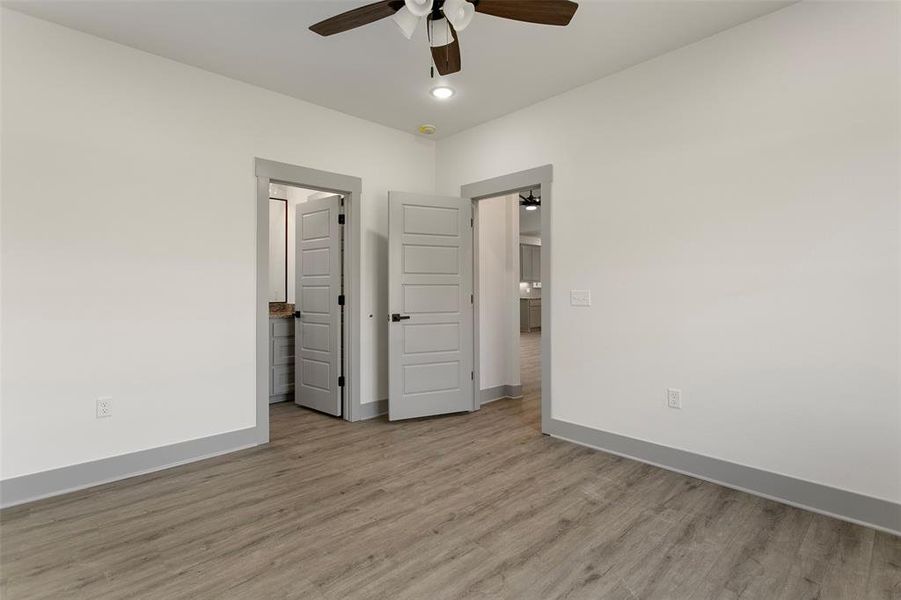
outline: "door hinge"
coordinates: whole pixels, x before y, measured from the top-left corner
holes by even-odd
[[[344,306],[345,304],[345,295],[342,294],[338,296],[338,305],[340,306]]]
[[[471,304],[474,304],[474,294],[471,294]]]
[[[471,228],[474,227],[474,218],[471,218],[470,221]]]
[[[345,376],[341,375],[338,379],[338,386],[341,387],[345,387]]]
[[[342,224],[341,225],[345,224],[345,215],[343,214],[339,214],[338,217],[338,224]]]
[[[471,380],[474,380],[474,371],[471,371]]]

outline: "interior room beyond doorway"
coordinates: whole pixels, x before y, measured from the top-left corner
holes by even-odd
[[[481,199],[476,202],[477,218],[476,260],[478,267],[478,315],[479,395],[481,404],[503,399],[521,400],[535,404],[535,413],[540,404],[541,384],[540,338],[541,334],[541,231],[540,186],[499,196]]]

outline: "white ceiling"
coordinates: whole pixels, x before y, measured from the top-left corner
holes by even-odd
[[[402,36],[391,18],[326,39],[307,30],[308,25],[366,2],[329,0],[299,2],[273,1],[215,1],[97,0],[61,1],[28,0],[23,2],[4,2],[4,6],[133,47],[402,130],[414,132],[420,123],[433,123],[439,128],[435,137],[446,136],[529,105],[783,7],[791,2],[753,0],[625,1],[583,1],[569,27],[539,26],[478,14],[461,36],[463,70],[445,79],[458,92],[450,101],[438,102],[427,93],[437,82],[429,79],[429,55],[422,26],[410,42]]]

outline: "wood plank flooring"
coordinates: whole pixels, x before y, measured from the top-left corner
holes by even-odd
[[[272,406],[272,444],[0,512],[0,595],[4,600],[37,599],[446,599],[809,599],[901,599],[901,538],[839,521],[547,437],[538,432],[538,335],[523,336],[524,399],[493,402],[477,413],[397,423],[381,420],[352,424],[284,404]]]

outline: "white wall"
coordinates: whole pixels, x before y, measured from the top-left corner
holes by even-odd
[[[255,156],[361,177],[363,181],[362,399],[370,402],[387,396],[386,337],[386,275],[387,190],[434,191],[434,146],[432,142],[5,10],[2,16],[2,314],[0,320],[2,355],[2,478],[11,477],[253,426],[255,418]],[[113,418],[94,419],[95,398],[106,395],[114,397]]]
[[[515,195],[480,200],[477,205],[479,225],[478,239],[479,269],[480,389],[484,390],[506,385],[520,385],[518,336],[519,324],[518,285],[519,264],[518,259],[518,213]]]
[[[899,5],[895,3],[800,3],[591,84],[438,142],[438,193],[459,193],[460,185],[548,163],[554,166],[551,233],[553,288],[542,292],[553,296],[553,417],[891,500],[901,500],[901,412],[899,392]],[[592,289],[592,308],[570,308],[567,294],[572,289]],[[683,411],[664,408],[665,387],[683,389]]]

